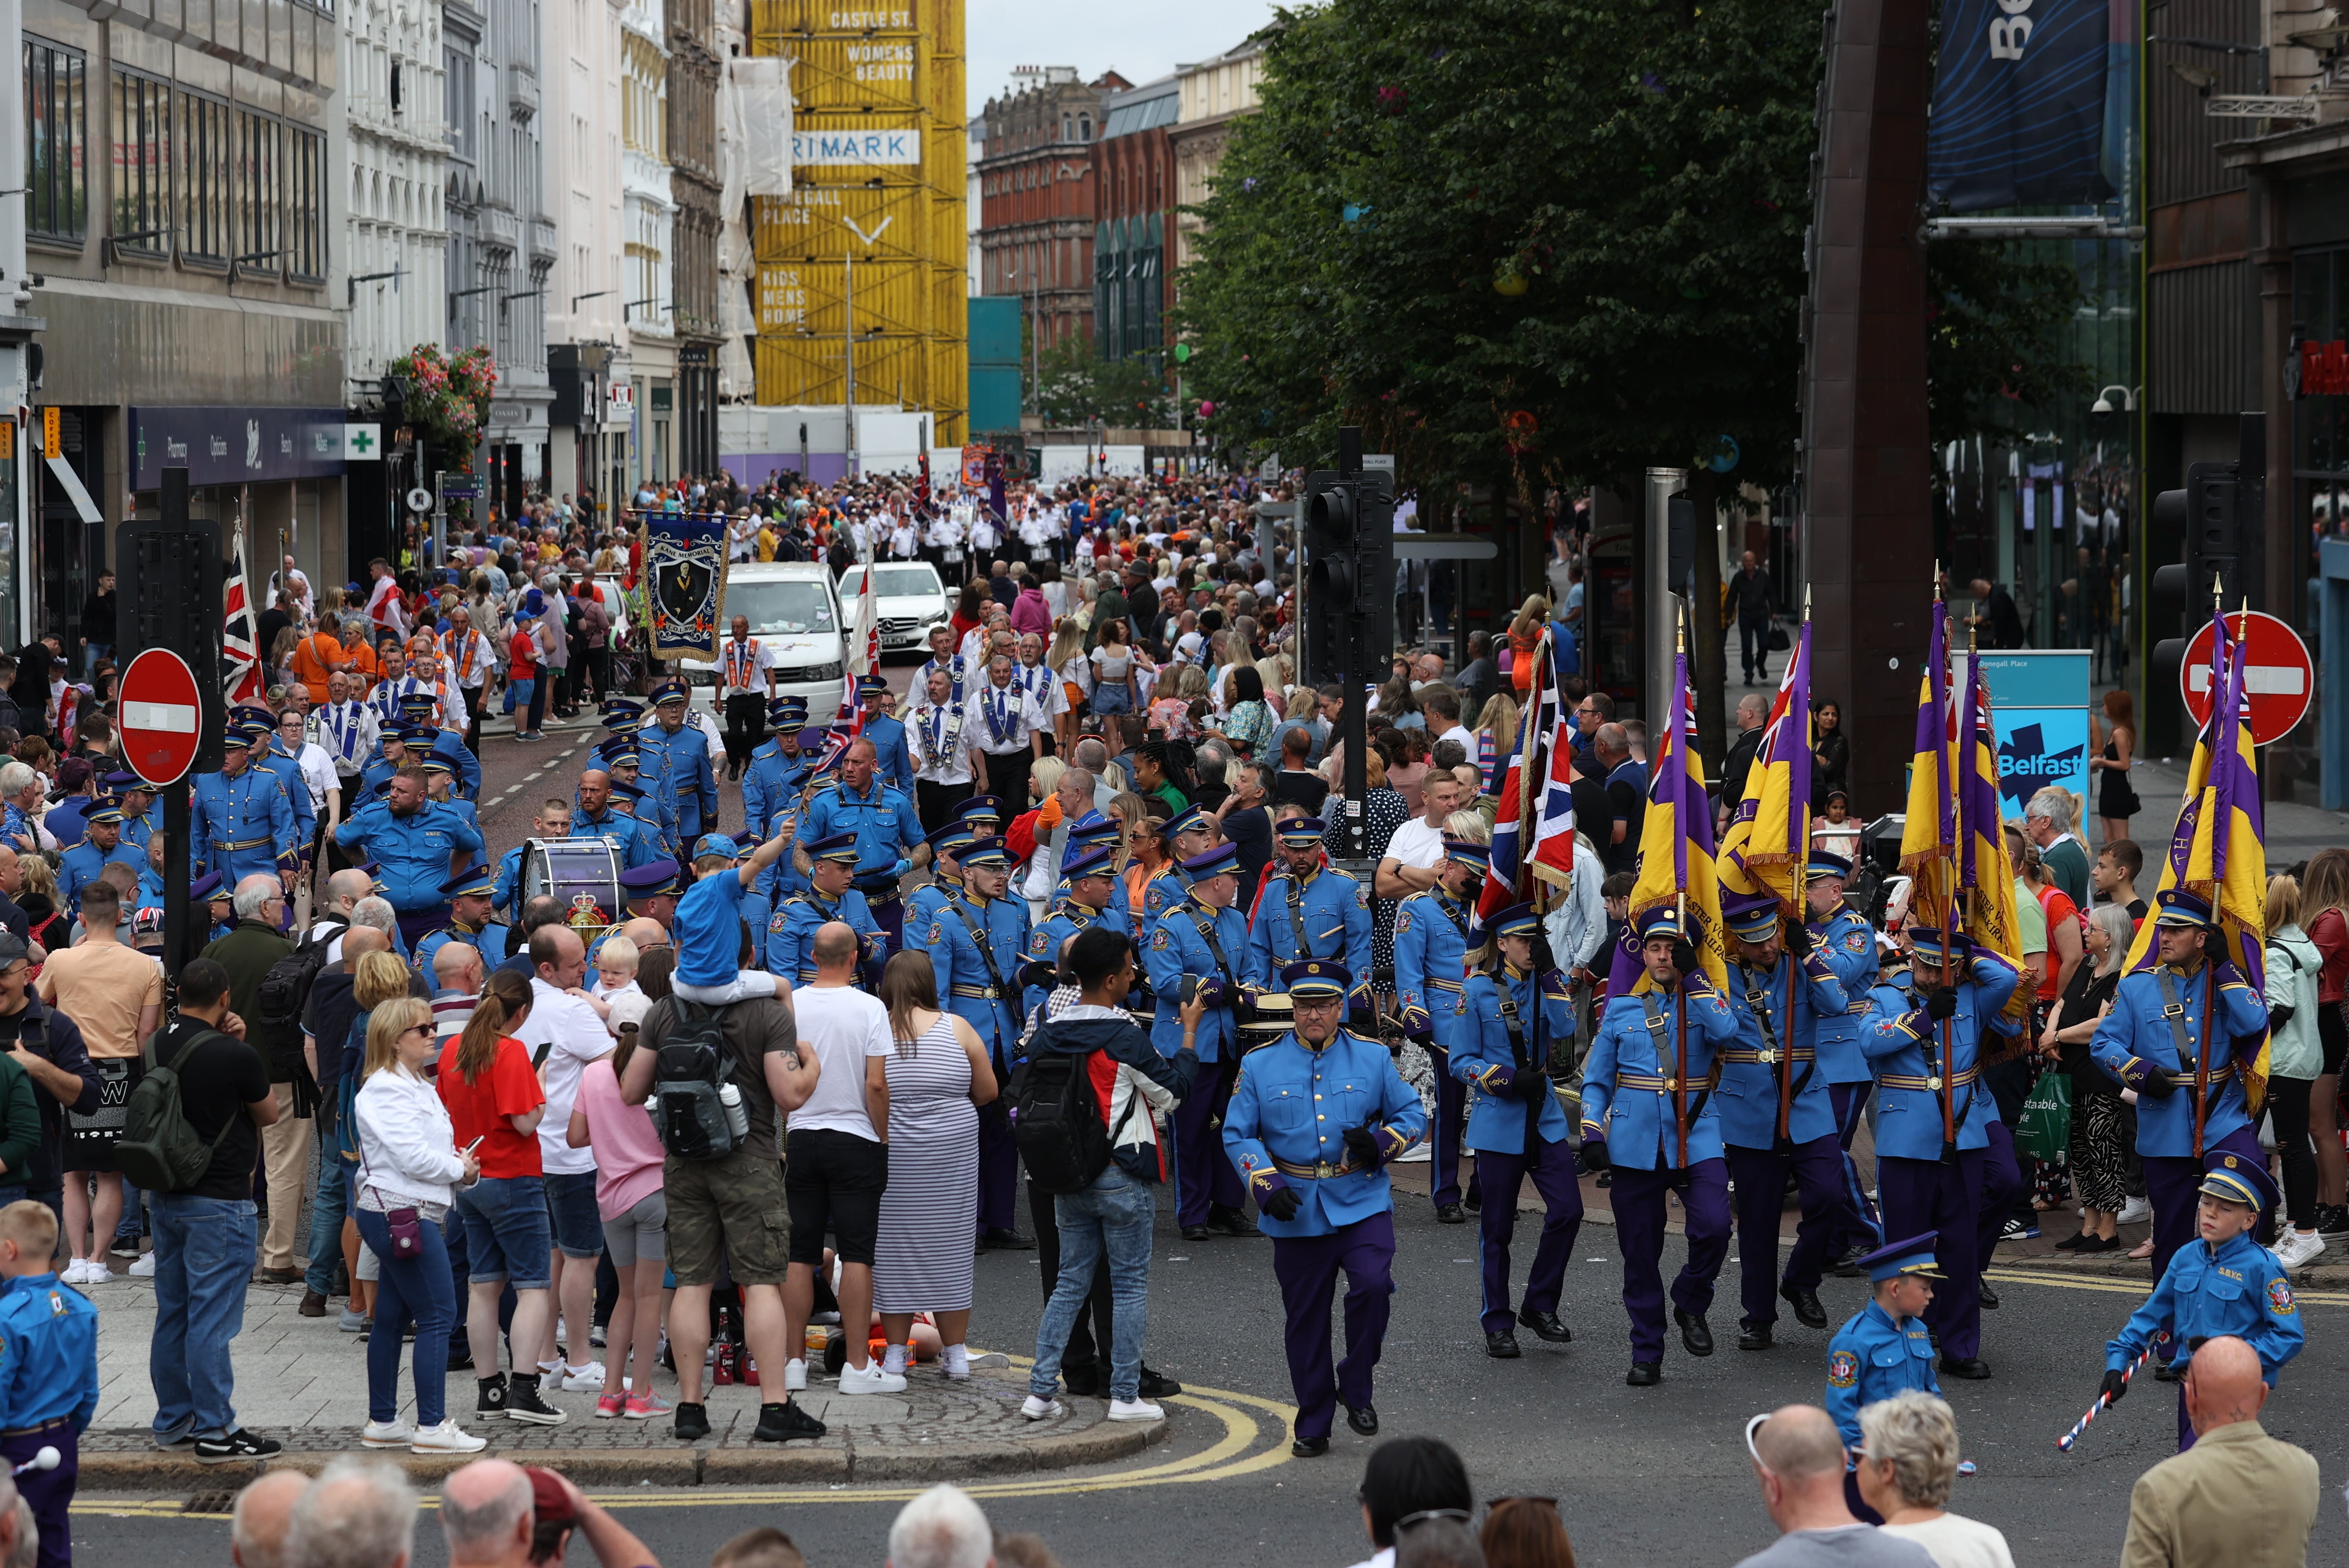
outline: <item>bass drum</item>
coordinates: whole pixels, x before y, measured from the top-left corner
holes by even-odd
[[[565,907],[564,922],[588,944],[626,918],[624,892],[619,880],[623,866],[619,851],[600,837],[555,840],[531,839],[524,841],[515,910],[517,924],[526,903],[538,896],[552,896]]]

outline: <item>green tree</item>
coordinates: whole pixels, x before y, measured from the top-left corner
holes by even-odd
[[[2091,377],[2069,336],[2083,296],[2077,268],[2065,256],[2070,242],[2049,256],[2050,243],[1952,239],[1934,242],[1928,251],[1928,399],[1931,438],[1937,456],[1951,443],[1982,435],[2012,435],[2023,410],[2050,407],[2089,392]]]
[[[1156,356],[1137,354],[1115,361],[1098,357],[1090,334],[1071,334],[1044,351],[1035,367],[1030,391],[1047,426],[1066,428],[1097,418],[1109,428],[1170,428],[1175,417],[1172,383]]]

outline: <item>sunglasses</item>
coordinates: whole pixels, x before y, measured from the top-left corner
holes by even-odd
[[[1467,1509],[1442,1508],[1417,1511],[1402,1516],[1394,1522],[1392,1529],[1398,1535],[1404,1531],[1434,1520],[1446,1519],[1465,1524],[1473,1520],[1473,1512]]]

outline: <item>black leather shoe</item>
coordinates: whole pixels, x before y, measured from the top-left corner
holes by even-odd
[[[1704,1317],[1675,1307],[1673,1315],[1681,1330],[1683,1346],[1689,1354],[1700,1357],[1708,1357],[1714,1352],[1715,1345]]]
[[[1327,1437],[1307,1439],[1299,1437],[1294,1439],[1290,1450],[1292,1457],[1302,1459],[1325,1456],[1329,1451],[1330,1442]]]
[[[2182,1381],[2183,1373],[2173,1359],[2172,1361],[2157,1361],[2155,1377],[2158,1381],[2168,1383],[2178,1383]]]
[[[1996,1292],[1986,1279],[1980,1283],[1979,1295],[1980,1305],[1986,1310],[1995,1310],[2002,1305]]]
[[[1856,1251],[1847,1253],[1831,1264],[1831,1273],[1837,1278],[1866,1278],[1868,1271],[1860,1266],[1856,1260],[1862,1254]]]
[[[1461,1224],[1465,1222],[1467,1216],[1464,1206],[1457,1202],[1440,1205],[1437,1209],[1436,1215],[1440,1222],[1447,1224]]]
[[[1352,1431],[1363,1437],[1376,1436],[1380,1429],[1379,1417],[1373,1407],[1366,1405],[1359,1408],[1348,1407],[1347,1425]]]
[[[1738,1349],[1752,1351],[1765,1350],[1773,1346],[1773,1329],[1771,1324],[1742,1325],[1736,1342]]]
[[[1627,1387],[1648,1387],[1657,1385],[1661,1380],[1661,1364],[1653,1361],[1634,1361],[1626,1378]]]
[[[1182,1394],[1183,1387],[1177,1380],[1147,1367],[1145,1364],[1140,1374],[1138,1391],[1143,1398],[1152,1399]]]
[[[1480,1194],[1472,1189],[1464,1198],[1464,1206],[1469,1213],[1481,1213],[1482,1203]]]
[[[1236,1209],[1216,1208],[1211,1210],[1206,1229],[1214,1233],[1237,1237],[1255,1236],[1260,1233],[1256,1224],[1249,1220],[1244,1212]]]
[[[1785,1285],[1780,1291],[1780,1296],[1791,1305],[1797,1321],[1806,1327],[1822,1329],[1827,1326],[1828,1319],[1823,1305],[1819,1301],[1815,1290]]]
[[[992,1228],[986,1233],[982,1240],[983,1247],[993,1250],[1033,1250],[1037,1244],[1032,1237],[1021,1234],[1009,1228]]]
[[[1203,1224],[1184,1226],[1180,1228],[1180,1238],[1187,1242],[1203,1242],[1208,1240],[1210,1233],[1208,1228]]]
[[[1945,1356],[1939,1362],[1940,1371],[1947,1375],[1968,1380],[1982,1380],[1990,1378],[1992,1374],[1986,1361],[1979,1357],[1955,1358]]]
[[[1537,1312],[1528,1307],[1520,1312],[1517,1322],[1530,1329],[1541,1339],[1554,1343],[1567,1343],[1571,1341],[1571,1331],[1554,1312]]]
[[[1489,1357],[1497,1359],[1516,1358],[1523,1353],[1511,1330],[1503,1329],[1486,1332],[1485,1336],[1485,1352]]]

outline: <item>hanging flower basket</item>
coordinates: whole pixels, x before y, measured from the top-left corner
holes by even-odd
[[[465,469],[481,440],[498,377],[492,356],[485,346],[474,346],[449,358],[435,346],[420,345],[391,363],[388,371],[404,384],[403,411],[409,422],[424,429],[452,468]]]

